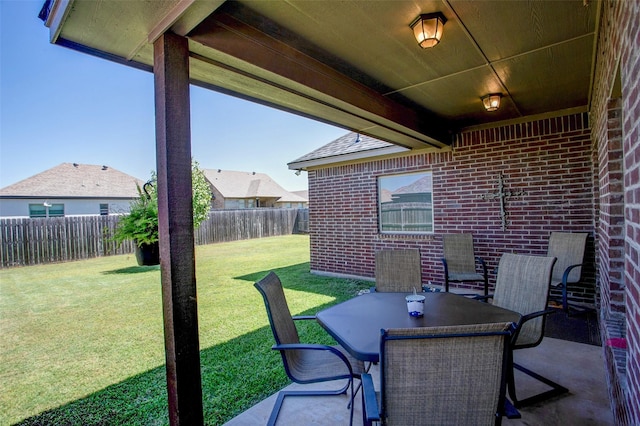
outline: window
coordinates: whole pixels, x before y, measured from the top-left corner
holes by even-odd
[[[40,204],[29,204],[29,217],[32,218],[63,217],[64,215],[64,204],[50,204],[46,203]]]
[[[46,217],[46,208],[44,205],[40,204],[29,204],[29,217],[32,218],[42,218]]]
[[[225,209],[239,209],[254,208],[256,200],[252,199],[225,199],[224,206]]]
[[[100,211],[100,215],[109,215],[109,205],[107,204],[100,204],[99,207]]]
[[[432,233],[434,228],[433,221],[433,205],[432,176],[431,172],[416,173],[388,176],[382,176],[378,178],[378,194],[379,210],[380,232],[385,233],[410,233],[414,234],[427,233]]]

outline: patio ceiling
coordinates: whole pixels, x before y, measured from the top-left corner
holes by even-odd
[[[410,148],[444,149],[451,143],[451,134],[463,128],[569,109],[587,110],[589,105],[600,2],[587,0],[551,1],[310,1],[210,1],[176,0],[96,2],[56,0],[47,6],[50,10],[47,20],[52,42],[151,71],[153,63],[153,41],[168,29],[189,39],[191,83],[303,115]],[[441,11],[447,19],[441,43],[430,49],[419,48],[408,25],[418,14]],[[503,93],[502,107],[494,113],[484,112],[480,97],[493,92]]]

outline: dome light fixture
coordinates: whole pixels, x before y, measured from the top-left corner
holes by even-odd
[[[435,12],[437,13],[422,14],[417,17],[410,25],[414,33],[414,35],[418,43],[423,49],[433,47],[439,43],[442,37],[443,31],[443,27],[447,20],[441,12]]]
[[[498,94],[489,94],[481,98],[484,106],[487,112],[492,112],[498,110],[500,106],[502,94],[496,93]]]

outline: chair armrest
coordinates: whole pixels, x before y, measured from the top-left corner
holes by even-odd
[[[441,258],[441,262],[443,263],[444,270],[445,288],[445,292],[449,292],[449,276],[447,260],[445,258]]]
[[[519,327],[529,320],[545,315],[553,314],[557,312],[557,311],[558,310],[549,308],[549,309],[528,314],[522,316],[518,324],[518,328]]]
[[[443,265],[444,269],[445,275],[448,275],[448,267],[447,260],[444,258],[442,258],[440,259]]]
[[[486,263],[483,258],[476,256],[475,259],[480,264],[482,268],[484,273],[487,274],[487,267]]]
[[[295,320],[315,320],[317,316],[313,315],[302,315],[300,316],[292,316],[292,319]]]
[[[565,287],[566,289],[568,277],[571,271],[576,268],[578,267],[585,266],[585,264],[581,263],[580,264],[576,264],[568,266],[565,270],[563,274],[562,281],[562,283]]]
[[[548,309],[524,315],[520,319],[517,324],[515,333],[513,335],[511,340],[513,348],[519,348],[515,344],[518,338],[520,331],[522,327],[526,322],[544,315],[555,314],[558,311],[555,309]],[[525,346],[520,346],[520,348],[526,347],[530,347],[530,344]],[[539,338],[542,339],[542,336]]]
[[[476,261],[479,262],[482,268],[484,281],[484,293],[486,297],[488,294],[488,272],[486,263],[483,258],[479,257],[476,256]]]
[[[363,416],[366,420],[366,424],[370,424],[371,422],[380,420],[379,408],[371,374],[364,374],[361,376],[362,390],[362,394]]]
[[[340,379],[353,377],[354,373],[353,372],[352,366],[346,355],[342,353],[339,349],[331,346],[320,344],[313,344],[297,343],[295,344],[276,344],[272,346],[272,350],[277,350],[281,352],[292,350],[298,351],[302,350],[306,350],[327,351],[332,353],[342,360],[345,364],[349,371],[349,375],[340,375],[332,377],[331,380],[335,380]]]
[[[295,343],[288,344],[276,344],[272,346],[272,349],[281,351],[290,350],[317,350],[333,352],[339,357],[348,363],[348,360],[344,354],[338,349],[334,347],[322,344]]]
[[[492,299],[493,298],[493,294],[488,294],[490,295],[476,295],[471,298],[474,300],[485,301],[485,303],[488,299]]]

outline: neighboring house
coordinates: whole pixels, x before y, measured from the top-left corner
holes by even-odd
[[[55,167],[8,186],[0,189],[0,217],[25,217],[34,218],[114,214],[128,212],[130,201],[138,197],[136,184],[142,186],[145,182],[108,166],[71,163],[63,163]]]
[[[303,208],[307,206],[307,199],[285,190],[267,175],[262,173],[205,169],[204,173],[212,188],[213,199],[212,203],[213,209],[241,209],[265,207],[284,208]]]

